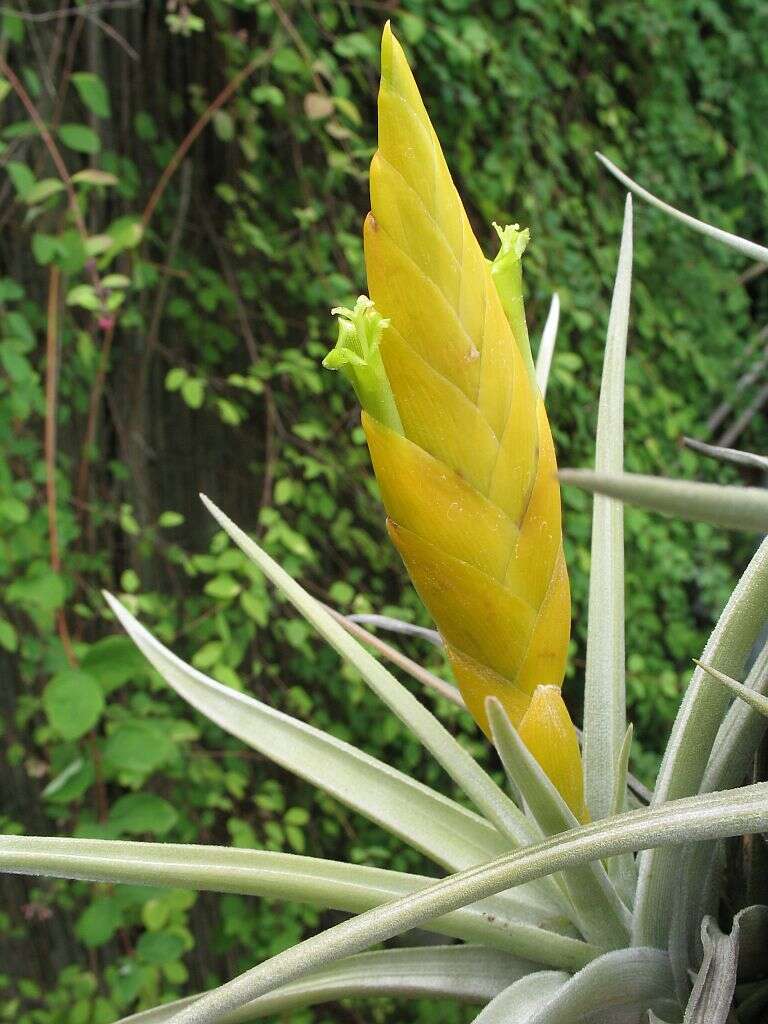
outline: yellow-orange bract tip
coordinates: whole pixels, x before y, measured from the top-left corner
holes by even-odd
[[[530,704],[519,725],[518,732],[521,739],[560,793],[577,819],[585,823],[589,818],[584,799],[582,763],[576,732],[558,686],[542,685],[535,689]]]

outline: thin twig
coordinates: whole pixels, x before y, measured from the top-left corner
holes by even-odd
[[[258,345],[251,329],[238,281],[210,217],[203,208],[200,212],[205,229],[209,236],[217,255],[224,277],[236,306],[237,314],[247,351],[252,363],[258,363]]]
[[[372,634],[331,607],[324,604],[325,609],[353,636],[372,647],[415,679],[466,711],[466,705],[457,688],[451,684],[439,678],[393,647]],[[650,802],[653,796],[652,792],[631,773],[627,773],[627,785],[637,797],[646,804]]]
[[[55,97],[55,88],[50,69],[38,35],[37,29],[34,23],[31,23],[27,35],[36,57],[41,79],[50,100]],[[24,5],[26,9],[27,6],[27,0],[20,0]],[[23,18],[25,13],[20,11],[17,15]]]
[[[710,437],[722,423],[733,408],[735,397],[750,386],[758,378],[760,374],[768,365],[768,349],[766,349],[760,358],[746,371],[738,378],[734,391],[734,398],[722,402],[709,417],[706,424],[707,433]],[[768,337],[768,324],[760,330],[749,347],[753,349]]]
[[[109,363],[116,325],[114,320],[107,329],[102,344],[99,357],[99,363],[90,396],[88,415],[79,464],[75,497],[81,507],[85,510],[92,451],[95,441],[99,410]]]
[[[129,58],[135,62],[140,61],[140,55],[116,29],[101,18],[94,14],[89,14],[88,19],[100,29],[105,35],[113,40],[126,54]]]
[[[44,453],[46,469],[46,489],[49,529],[50,561],[53,571],[59,575],[61,568],[57,515],[57,493],[56,480],[58,360],[60,287],[61,273],[58,267],[52,266],[50,271],[46,331],[46,406],[44,441]],[[108,805],[101,763],[101,756],[96,739],[95,731],[91,730],[88,737],[89,747],[94,766],[94,795],[97,814],[100,821],[106,820],[108,813]],[[74,650],[64,608],[58,608],[56,615],[57,631],[68,662],[72,668],[78,667],[78,660]]]
[[[739,284],[745,284],[766,272],[768,272],[768,264],[764,263],[754,263],[738,277]]]
[[[324,82],[315,69],[313,57],[302,37],[291,19],[278,0],[270,0],[270,4],[281,23],[291,39],[305,64],[312,78],[316,91],[327,96],[328,92]]]
[[[162,196],[169,182],[191,147],[218,109],[223,106],[253,72],[270,61],[273,53],[272,47],[252,59],[221,91],[198,119],[182,141],[163,171],[148,201],[142,216],[142,226],[145,231]]]
[[[149,359],[157,344],[161,319],[164,311],[170,282],[170,272],[177,255],[186,222],[191,195],[192,167],[188,164],[184,164],[181,171],[181,183],[176,220],[169,241],[165,261],[164,275],[158,288],[147,334],[141,368],[137,376],[142,390],[146,383],[147,367]]]
[[[0,53],[0,74],[8,80],[34,123],[49,153],[67,193],[68,205],[76,228],[84,243],[88,241],[88,234],[71,177],[59,149],[38,110],[18,77],[10,67],[4,57]],[[91,257],[85,265],[97,294],[102,301],[105,295],[95,262]]]
[[[45,417],[44,430],[44,454],[46,469],[46,488],[50,559],[51,568],[58,575],[61,571],[57,513],[56,455],[57,439],[57,407],[59,306],[61,273],[58,267],[52,266],[50,271],[47,310],[46,349]],[[56,614],[57,631],[68,662],[73,667],[77,665],[64,609],[59,607]]]
[[[732,447],[738,438],[761,408],[768,402],[768,384],[765,384],[757,393],[753,399],[731,426],[721,436],[718,441],[718,446],[727,448]]]
[[[142,0],[102,0],[102,2],[92,4],[90,8],[74,7],[41,13],[33,13],[21,12],[16,9],[5,7],[0,7],[0,15],[4,15],[16,17],[23,21],[32,22],[47,22],[72,17],[87,17],[94,13],[100,14],[106,11],[131,8],[139,5]]]
[[[423,685],[433,690],[466,711],[466,705],[457,688],[433,674],[399,651],[328,605],[323,606],[351,635],[372,647]]]
[[[61,120],[74,67],[78,46],[85,22],[84,19],[78,19],[74,24],[67,40],[63,66],[59,84],[58,97],[51,121],[51,127],[55,130]]]

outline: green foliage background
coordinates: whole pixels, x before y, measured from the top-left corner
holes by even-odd
[[[75,230],[59,175],[27,110],[1,75],[0,184],[0,649],[3,677],[2,830],[260,846],[430,872],[415,853],[263,761],[181,706],[114,629],[98,591],[112,587],[166,643],[206,672],[355,743],[436,785],[440,774],[406,733],[282,605],[203,514],[195,493],[204,489],[312,591],[343,610],[382,611],[426,621],[386,537],[350,392],[318,365],[333,336],[328,310],[364,290],[360,227],[367,208],[367,168],[374,144],[378,36],[387,16],[403,40],[480,238],[493,252],[491,219],[530,224],[533,241],[526,259],[529,325],[538,337],[555,288],[563,307],[548,401],[562,465],[588,465],[624,195],[592,156],[599,148],[655,191],[698,216],[755,239],[768,235],[768,12],[762,0],[485,0],[374,2],[226,0],[105,6],[100,18],[61,16],[42,0],[3,8],[0,51],[52,133],[70,172],[99,168],[74,182],[90,243]],[[212,984],[333,919],[308,908],[158,890],[4,880],[0,920],[0,1019],[28,1024],[105,1024],[134,1009]],[[706,418],[762,353],[768,301],[765,277],[745,275],[745,261],[639,206],[627,403],[627,465],[631,470],[715,479],[735,474],[679,449],[680,435],[705,436]],[[750,552],[750,540],[629,512],[627,646],[637,771],[649,779],[694,657]],[[563,495],[575,608],[569,696],[578,716],[589,555],[590,501],[572,490]],[[215,112],[165,187],[143,237],[139,226],[152,190],[183,139],[224,87],[252,60],[258,65]],[[396,1010],[384,1000],[364,1012],[371,1021],[463,1021],[465,1010],[417,1003]],[[57,423],[55,508],[62,567],[52,566],[44,429]],[[483,760],[491,758],[478,732],[456,709],[428,696]],[[296,1020],[362,1019],[354,1007],[297,1014]],[[756,416],[739,441],[744,447],[765,448],[765,424]],[[443,673],[439,654],[414,642],[410,651]],[[46,327],[60,366],[54,375],[46,358]]]

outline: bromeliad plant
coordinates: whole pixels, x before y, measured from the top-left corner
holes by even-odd
[[[751,779],[753,762],[766,728],[768,646],[759,649],[743,685],[739,684],[768,609],[768,541],[761,545],[723,612],[685,694],[649,805],[642,807],[627,771],[631,737],[625,718],[622,507],[614,497],[595,497],[582,751],[560,693],[571,618],[554,454],[543,399],[556,324],[551,320],[534,369],[522,305],[521,258],[527,236],[515,227],[501,229],[501,251],[490,266],[480,252],[403,53],[388,28],[383,41],[378,150],[371,170],[372,212],[366,223],[366,256],[371,296],[339,311],[339,343],[325,360],[353,382],[394,542],[436,623],[467,707],[496,746],[509,779],[509,793],[500,788],[436,719],[345,627],[207,499],[203,499],[218,523],[434,756],[474,809],[447,798],[348,744],[205,676],[182,662],[148,633],[117,599],[106,596],[116,616],[158,672],[190,704],[244,742],[398,836],[447,872],[440,880],[381,869],[259,850],[39,837],[2,837],[0,863],[3,870],[65,878],[160,885],[302,900],[353,915],[215,990],[130,1017],[136,1024],[242,1022],[349,995],[434,995],[485,1004],[476,1020],[485,1024],[660,1021],[717,1024],[763,1020],[768,997],[766,882],[768,783]],[[689,487],[684,511],[735,526],[765,526],[765,499],[748,491],[703,497],[693,485],[629,480],[622,475],[623,382],[632,258],[632,210],[628,199],[610,318],[598,420],[596,477],[588,485],[671,512],[670,488]],[[369,950],[418,926],[442,936],[445,944]]]

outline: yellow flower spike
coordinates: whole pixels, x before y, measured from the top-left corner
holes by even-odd
[[[371,165],[371,212],[365,222],[365,256],[371,300],[364,313],[382,327],[375,348],[389,416],[380,415],[381,399],[356,385],[363,410],[362,421],[389,522],[387,528],[443,638],[455,675],[471,713],[488,734],[485,697],[496,695],[517,727],[523,720],[537,686],[561,686],[570,631],[570,593],[562,549],[559,490],[554,450],[544,406],[535,383],[522,303],[521,255],[528,237],[515,226],[500,230],[501,250],[494,262],[486,260],[472,230],[402,50],[387,25],[383,33],[378,148]],[[366,346],[346,339],[341,347],[359,353]],[[332,356],[330,365],[341,365],[341,357]]]
[[[560,793],[576,817],[585,824],[589,819],[584,799],[583,780],[580,752],[577,737],[559,688],[555,686],[538,686],[533,693],[529,706],[518,727],[518,733],[521,739]]]

